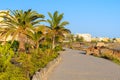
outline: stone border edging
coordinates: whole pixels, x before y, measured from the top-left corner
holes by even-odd
[[[48,63],[46,67],[41,69],[40,71],[35,73],[33,76],[32,80],[47,80],[48,73],[50,73],[55,67],[56,66],[60,63],[61,59],[61,55],[59,53],[59,56],[55,59],[52,61]]]

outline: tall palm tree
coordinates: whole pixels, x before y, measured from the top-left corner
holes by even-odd
[[[51,32],[50,32],[52,35],[52,49],[54,49],[56,44],[56,39],[59,39],[57,38],[62,39],[64,35],[64,33],[68,33],[71,31],[67,29],[63,26],[69,25],[68,24],[70,23],[66,21],[62,21],[63,17],[64,14],[62,13],[63,14],[58,14],[58,11],[55,11],[53,15],[49,12],[48,13],[48,14],[50,18],[50,19],[47,20],[47,21],[50,25]]]
[[[26,35],[30,33],[27,32],[33,31],[33,28],[39,25],[40,22],[43,21],[44,15],[40,14],[35,11],[33,11],[30,9],[26,11],[20,10],[15,10],[11,11],[10,9],[11,14],[9,14],[5,12],[1,12],[3,15],[3,13],[7,15],[7,16],[2,15],[4,16],[0,16],[4,18],[4,20],[0,23],[2,23],[6,24],[2,26],[7,26],[5,27],[0,29],[0,30],[2,37],[6,38],[5,39],[9,36],[11,35],[12,37],[12,42],[14,41],[16,37],[18,37],[19,45],[19,51],[25,51],[25,47],[24,45],[26,41],[26,37],[27,39]]]

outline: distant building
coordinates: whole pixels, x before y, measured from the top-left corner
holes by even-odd
[[[97,38],[92,38],[92,41],[101,42],[109,42],[110,40],[110,38],[104,37],[95,37]]]
[[[89,42],[91,42],[91,34],[75,34],[74,38],[75,37],[79,37],[79,38],[83,37],[84,41]]]
[[[101,37],[100,36],[99,41],[108,42],[110,38],[105,37]]]

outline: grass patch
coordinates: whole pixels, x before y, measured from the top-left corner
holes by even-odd
[[[120,66],[120,58],[115,55],[106,53],[103,53],[101,56],[102,58],[110,60],[115,63],[119,64]]]

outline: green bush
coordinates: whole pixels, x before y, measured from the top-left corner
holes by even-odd
[[[33,75],[34,71],[34,66],[31,60],[32,56],[29,54],[24,53],[20,53],[18,59],[17,60],[20,64],[20,68],[23,70],[26,75],[26,78],[28,78]]]
[[[3,72],[7,70],[5,69],[9,66],[11,58],[14,56],[14,51],[10,48],[10,44],[5,44],[7,45],[0,45],[0,72]]]
[[[9,44],[11,44],[11,48],[15,51],[13,52],[17,52],[19,47],[19,42],[17,41],[13,41],[13,43],[10,42],[12,41],[8,41]]]
[[[30,80],[30,79],[34,74],[35,72],[44,67],[51,61],[58,56],[58,53],[55,51],[61,50],[61,47],[59,46],[55,48],[56,50],[49,49],[45,49],[45,51],[41,50],[40,48],[35,50],[34,48],[32,52],[32,49],[30,54],[25,53],[27,52],[21,53],[19,53],[16,57],[16,54],[14,54],[13,46],[12,48],[11,46],[8,42],[6,45],[0,45],[0,80]]]
[[[28,80],[25,76],[25,75],[22,68],[19,67],[13,64],[11,64],[11,60],[14,56],[14,52],[12,48],[9,48],[12,46],[8,43],[5,45],[0,45],[0,80]]]
[[[50,53],[52,52],[47,49],[45,52],[42,52],[42,51],[39,53],[35,53],[35,52],[31,54],[32,58],[31,56],[31,63],[32,61],[34,68],[35,66],[35,71],[40,69],[41,68],[45,67],[47,64],[49,62],[58,56],[58,53],[53,53],[55,52]]]
[[[55,50],[55,52],[61,51],[62,50],[62,46],[58,45],[60,46],[56,46],[54,50]]]
[[[26,76],[22,68],[20,68],[12,64],[11,64],[7,67],[6,72],[1,73],[0,76],[0,80],[29,80],[29,78],[24,77]]]
[[[51,45],[41,44],[39,46],[42,51],[44,51],[51,48]]]

